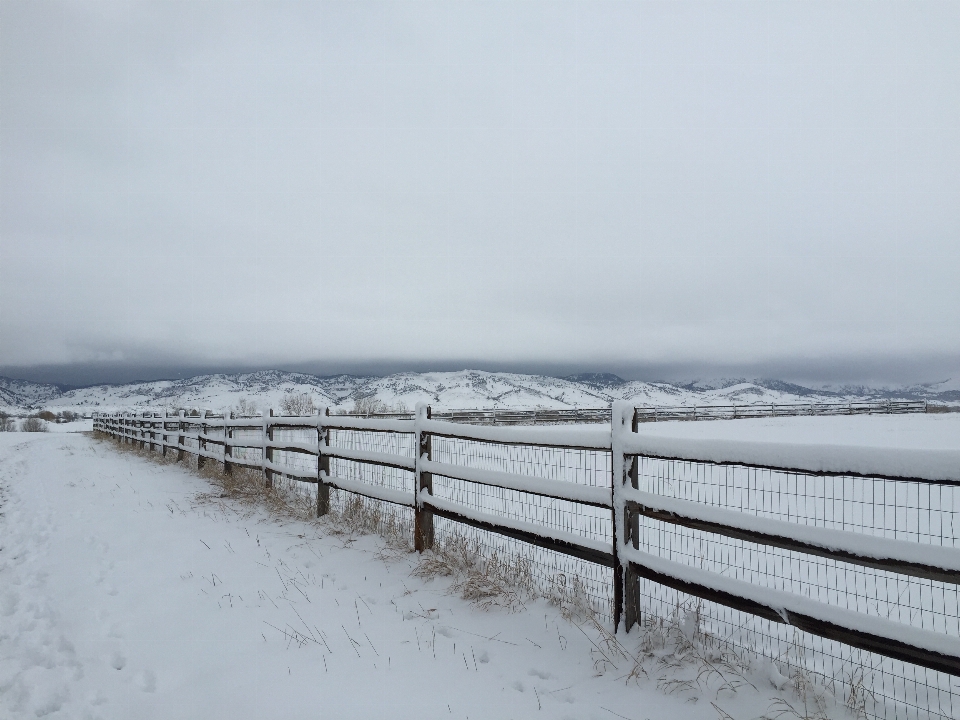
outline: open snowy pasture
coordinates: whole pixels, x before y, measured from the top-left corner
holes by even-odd
[[[799,703],[770,664],[728,669],[729,658],[705,657],[698,662],[672,663],[666,629],[659,640],[638,634],[610,638],[584,618],[566,619],[558,606],[531,597],[511,610],[495,605],[484,609],[451,591],[448,578],[423,579],[414,573],[419,557],[373,536],[346,534],[333,523],[293,519],[217,496],[209,481],[184,468],[156,463],[84,434],[12,434],[0,435],[0,716],[16,718],[229,718],[282,717],[631,718],[756,718],[770,711],[780,697]],[[685,626],[681,623],[674,632],[682,645]]]

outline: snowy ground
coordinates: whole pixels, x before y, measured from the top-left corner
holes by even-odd
[[[93,430],[93,419],[84,419],[75,421],[63,423],[47,423],[48,432],[67,433],[88,432]]]
[[[520,612],[482,609],[448,592],[445,579],[425,581],[411,575],[416,559],[412,554],[385,553],[380,538],[337,536],[323,523],[281,520],[231,504],[198,503],[196,496],[211,486],[190,471],[118,452],[113,445],[82,434],[0,434],[0,717],[103,718],[415,717],[500,718],[717,718],[712,702],[736,718],[755,718],[765,712],[787,682],[769,667],[759,665],[746,676],[756,688],[718,690],[719,685],[664,685],[653,662],[645,679],[627,680],[633,663],[612,655],[610,665],[597,650],[597,633],[564,620],[555,606],[532,600]],[[632,652],[639,638],[620,636]]]

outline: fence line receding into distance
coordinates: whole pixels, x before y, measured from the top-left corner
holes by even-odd
[[[153,413],[96,415],[94,429],[153,450],[220,462],[228,474],[237,465],[261,471],[268,485],[280,478],[315,484],[317,516],[342,506],[349,495],[387,506],[409,521],[415,548],[422,552],[456,534],[467,535],[487,550],[529,558],[535,578],[542,585],[575,579],[597,612],[628,632],[639,625],[694,619],[704,639],[810,672],[830,687],[868,692],[863,710],[871,717],[956,718],[960,713],[960,533],[960,466],[957,477],[909,477],[865,469],[862,465],[802,466],[698,457],[696,440],[675,457],[654,451],[639,432],[644,409],[616,402],[609,427],[490,427],[431,417],[430,407],[420,405],[412,418],[329,415],[245,417]]]

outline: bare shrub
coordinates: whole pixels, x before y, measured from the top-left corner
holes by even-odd
[[[12,432],[17,430],[16,420],[8,414],[4,412],[0,412],[0,432]]]
[[[280,410],[283,415],[294,416],[306,416],[313,415],[316,411],[316,407],[314,403],[312,394],[308,393],[296,393],[291,391],[285,394],[280,403]]]
[[[35,416],[31,416],[21,421],[20,426],[21,432],[47,432],[48,428],[47,423],[39,417]]]
[[[58,413],[57,418],[58,422],[72,422],[81,419],[81,416],[77,413],[70,411],[63,411],[60,413]]]
[[[42,410],[38,412],[33,414],[32,417],[36,417],[42,420],[49,422],[56,422],[57,418],[56,414],[49,410]]]
[[[926,410],[927,413],[933,413],[938,414],[943,413],[960,412],[960,405],[932,404],[933,403],[927,405]]]
[[[256,403],[242,396],[234,408],[235,415],[242,417],[247,417],[256,415],[258,411],[258,407]]]
[[[374,396],[366,396],[368,397],[358,398],[354,402],[353,414],[366,416],[396,413],[404,413],[408,411],[404,403],[399,401],[393,405],[388,404]]]

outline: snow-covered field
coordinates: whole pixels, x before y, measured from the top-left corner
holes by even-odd
[[[756,690],[665,693],[657,689],[657,676],[628,682],[629,662],[597,666],[597,633],[564,621],[556,607],[537,599],[518,612],[482,609],[447,592],[446,580],[425,581],[411,575],[416,556],[386,552],[380,538],[336,535],[324,523],[284,520],[229,504],[199,502],[196,496],[211,485],[187,470],[126,454],[85,434],[15,433],[0,435],[0,717],[102,718],[411,717],[510,718],[716,718],[711,701],[737,717],[757,717],[780,694],[769,681],[771,668],[757,668]]]

